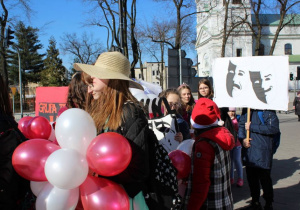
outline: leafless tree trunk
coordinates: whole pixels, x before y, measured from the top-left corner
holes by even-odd
[[[277,27],[276,33],[274,35],[274,39],[273,39],[269,54],[269,55],[273,55],[274,51],[278,38],[279,35],[282,29],[287,25],[292,24],[296,16],[295,14],[291,13],[290,14],[289,18],[287,17],[287,13],[293,9],[296,5],[300,3],[300,1],[286,0],[277,0],[278,4],[279,2],[280,10],[280,18],[279,23]]]
[[[228,39],[232,34],[234,32],[238,33],[239,32],[235,30],[237,29],[246,23],[249,15],[251,15],[252,14],[247,14],[247,11],[245,5],[242,3],[240,7],[244,9],[244,17],[233,15],[231,13],[230,22],[228,21],[229,17],[229,7],[230,1],[226,0],[223,1],[225,12],[224,21],[224,25],[222,41],[221,56],[221,57],[225,57],[225,53],[227,41]]]
[[[29,5],[30,1],[31,0],[15,0],[15,2],[0,0],[1,6],[3,11],[2,16],[3,17],[0,17],[1,30],[0,35],[0,62],[1,62],[0,66],[1,70],[1,74],[3,75],[6,85],[8,86],[8,74],[6,56],[6,49],[3,44],[4,40],[5,32],[5,30],[8,20],[9,13],[6,6],[14,2],[15,6],[20,5],[28,18],[30,18],[32,11]]]

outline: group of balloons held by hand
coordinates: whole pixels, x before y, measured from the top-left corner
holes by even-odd
[[[131,147],[126,138],[119,134],[114,132],[109,132],[103,133],[97,136],[97,131],[93,120],[89,114],[81,109],[73,108],[65,111],[58,117],[54,128],[46,118],[41,116],[31,117],[23,117],[19,122],[18,127],[25,137],[30,139],[20,144],[15,150],[12,157],[12,164],[17,173],[24,178],[30,180],[30,186],[33,193],[37,196],[36,205],[36,210],[45,210],[54,209],[58,210],[73,209],[83,209],[87,210],[96,209],[105,209],[128,210],[130,206],[128,196],[122,186],[106,178],[117,175],[126,169],[130,162],[132,154]],[[185,141],[179,145],[179,149],[171,152],[169,156],[176,169],[178,170],[177,179],[186,178],[190,171],[191,160],[189,155],[191,151],[191,142]],[[101,175],[98,177],[93,176],[89,171]]]

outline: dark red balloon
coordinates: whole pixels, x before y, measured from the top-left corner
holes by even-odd
[[[129,203],[129,199],[126,192],[120,185],[113,182],[105,178],[95,177],[88,175],[87,179],[84,182],[80,187],[81,199],[84,209],[93,210],[105,209],[124,210],[128,210],[130,206]]]
[[[178,171],[177,176],[178,180],[179,179],[187,178],[190,172],[191,168],[191,158],[185,153],[180,150],[175,150],[169,153],[169,158],[171,159],[172,163],[177,170]]]
[[[131,160],[132,152],[131,147],[127,139],[121,135],[117,133],[113,132],[106,132],[108,133],[103,133],[94,138],[90,144],[87,150],[87,155],[86,153],[88,163],[90,168],[95,172],[103,176],[113,176],[118,174],[125,170],[129,164]]]
[[[47,159],[51,153],[61,148],[60,147],[48,140],[42,139],[31,139],[33,140],[28,140],[20,144],[15,150],[12,157],[12,164],[14,168],[18,174],[26,179],[33,181],[47,181],[44,170],[45,164]]]
[[[48,120],[44,117],[40,116],[36,116],[29,121],[27,127],[27,132],[30,139],[48,139],[50,136],[52,129],[51,125]]]
[[[29,138],[27,131],[28,122],[34,117],[28,116],[21,118],[18,123],[18,128],[23,134],[26,138]]]

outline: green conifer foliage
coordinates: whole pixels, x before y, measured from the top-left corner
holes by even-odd
[[[59,51],[56,47],[56,40],[52,36],[49,41],[49,45],[47,51],[46,59],[44,61],[44,69],[41,73],[41,85],[46,86],[63,86],[67,85],[67,72],[66,68],[62,65],[62,59],[59,58]]]

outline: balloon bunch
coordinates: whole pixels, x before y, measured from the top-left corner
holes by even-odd
[[[195,141],[196,140],[189,139],[187,140],[185,140],[178,145],[177,149],[169,153],[169,157],[172,162],[172,163],[177,170],[178,171],[177,176],[178,180],[187,178],[190,173],[191,167],[191,156],[193,145]]]
[[[57,120],[55,128],[55,135],[51,134],[51,126],[49,122],[45,122],[46,118],[40,117],[29,118],[29,117],[22,118],[19,122],[19,128],[30,140],[21,143],[16,149],[13,154],[12,163],[17,173],[23,177],[31,181],[31,188],[33,193],[37,196],[36,205],[36,210],[45,209],[54,209],[58,210],[71,209],[75,209],[80,199],[85,210],[96,209],[129,209],[129,199],[124,189],[119,185],[109,180],[104,177],[100,178],[89,175],[89,170],[103,176],[113,176],[118,174],[125,170],[131,161],[132,151],[129,143],[122,135],[111,132],[104,133],[97,136],[97,131],[93,120],[88,113],[80,109],[69,109],[62,113]],[[57,144],[48,140],[50,136],[53,139],[57,139]]]

